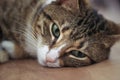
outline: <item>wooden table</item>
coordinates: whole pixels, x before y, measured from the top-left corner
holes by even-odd
[[[36,62],[38,61],[32,60],[19,60],[11,61],[7,63],[0,65],[0,80],[120,80],[120,44],[116,43],[117,45],[112,48],[110,59],[100,63],[85,67],[75,68],[48,68],[42,67]]]

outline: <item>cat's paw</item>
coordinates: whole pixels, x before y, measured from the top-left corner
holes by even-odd
[[[8,55],[5,51],[1,50],[0,51],[0,63],[4,63],[8,61],[9,60],[9,56]]]

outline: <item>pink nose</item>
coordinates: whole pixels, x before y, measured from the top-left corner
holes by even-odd
[[[56,59],[51,58],[48,54],[46,57],[46,62],[55,63]]]

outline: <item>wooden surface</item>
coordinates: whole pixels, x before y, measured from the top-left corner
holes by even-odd
[[[100,63],[93,65],[85,67],[75,68],[48,68],[42,67],[36,62],[38,61],[32,60],[19,60],[11,61],[5,64],[0,65],[0,80],[120,80],[120,44],[117,43],[117,45],[113,47],[112,52],[110,58],[110,59]]]

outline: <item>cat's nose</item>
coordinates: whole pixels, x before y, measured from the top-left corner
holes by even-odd
[[[46,57],[46,64],[47,62],[54,63],[55,63],[56,59],[53,58],[48,55]]]

